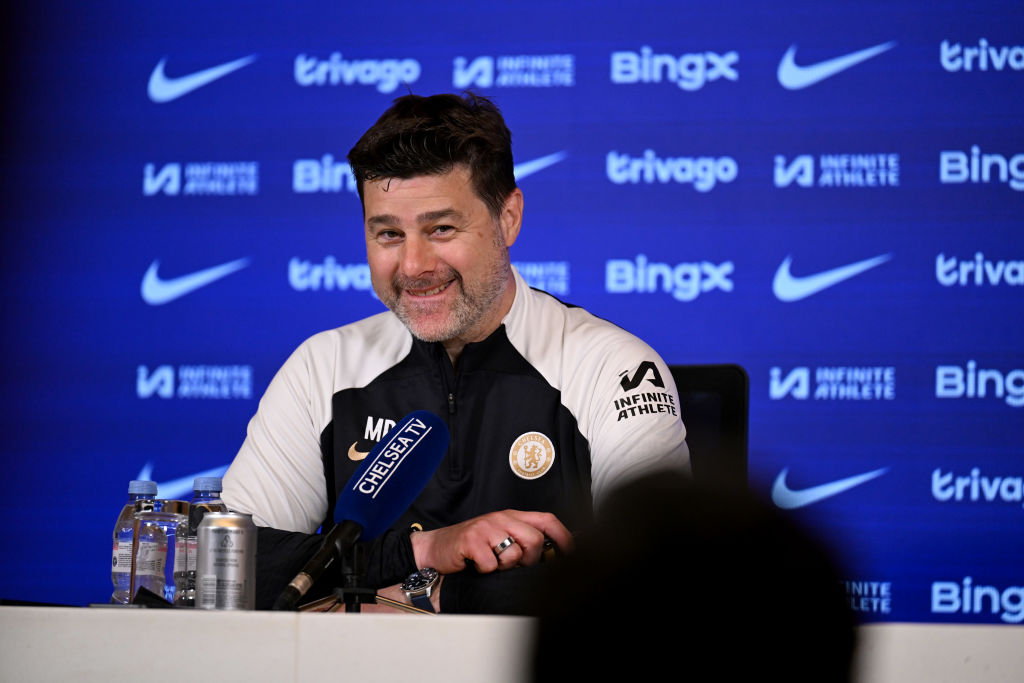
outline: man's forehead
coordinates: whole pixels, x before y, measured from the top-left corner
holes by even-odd
[[[437,173],[427,173],[406,177],[385,177],[366,181],[363,186],[367,188],[372,187],[383,192],[389,192],[393,190],[407,189],[428,188],[440,185],[471,185],[471,170],[465,164],[458,164],[446,171]]]
[[[384,178],[366,182],[364,186],[364,211],[367,223],[387,223],[391,224],[409,221],[423,222],[449,216],[475,213],[485,206],[477,196],[469,180],[468,170],[454,169],[446,174],[423,175],[406,178]]]

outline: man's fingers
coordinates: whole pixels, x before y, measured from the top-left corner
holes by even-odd
[[[543,543],[543,537],[550,538],[560,550],[565,551],[571,550],[573,543],[571,534],[554,514],[542,512],[508,510],[504,512],[521,523],[526,524],[541,533],[542,539],[538,542]]]
[[[493,549],[499,565],[500,569],[509,569],[521,564],[524,555],[524,551],[521,545],[517,542],[513,542],[506,547],[501,548],[501,543]]]
[[[443,574],[457,572],[470,561],[481,574],[521,565],[532,565],[541,560],[547,538],[564,551],[570,550],[573,538],[564,525],[553,514],[541,512],[505,510],[486,514],[450,527],[413,534],[412,540],[415,559],[420,566],[433,566]],[[501,548],[507,538],[512,538],[512,543]]]

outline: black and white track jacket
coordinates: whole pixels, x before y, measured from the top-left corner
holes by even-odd
[[[415,568],[406,532],[412,524],[427,530],[456,523],[497,509],[552,511],[571,531],[585,523],[602,495],[628,478],[659,468],[689,469],[688,454],[674,381],[663,361],[646,343],[612,324],[529,287],[515,271],[516,297],[501,326],[485,340],[465,346],[455,371],[442,344],[418,341],[390,311],[311,337],[292,354],[272,380],[249,426],[245,441],[224,478],[223,498],[231,509],[252,514],[257,525],[310,535],[322,525],[332,527],[334,501],[364,455],[395,421],[415,410],[429,410],[446,421],[451,435],[450,447],[430,482],[389,535],[371,549],[371,576],[382,585],[398,582]],[[277,551],[272,547],[260,547],[260,557]]]

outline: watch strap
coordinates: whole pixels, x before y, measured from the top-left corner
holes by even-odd
[[[413,606],[417,607],[427,612],[435,613],[435,610],[430,600],[430,596],[424,593],[413,596],[411,599]]]

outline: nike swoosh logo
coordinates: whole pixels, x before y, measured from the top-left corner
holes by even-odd
[[[849,477],[801,490],[794,490],[788,487],[785,480],[788,473],[788,468],[783,469],[775,480],[771,494],[772,501],[781,509],[795,509],[813,504],[837,495],[881,476],[890,469],[886,467],[880,469]]]
[[[167,58],[161,59],[151,74],[148,84],[148,96],[154,103],[164,103],[172,101],[246,66],[256,59],[256,54],[242,58],[183,76],[173,78],[166,76],[164,69]]]
[[[568,156],[567,152],[561,151],[533,160],[514,165],[514,176],[517,181],[542,170],[563,160]]]
[[[353,442],[348,451],[348,456],[351,461],[360,461],[366,458],[370,451],[364,452],[360,451],[356,449],[357,442]]]
[[[793,276],[790,271],[792,256],[787,256],[776,272],[773,282],[773,292],[778,299],[785,302],[791,302],[801,300],[877,266],[891,259],[892,254],[885,254],[808,276],[800,277]]]
[[[808,87],[848,69],[891,49],[897,45],[896,40],[885,43],[811,65],[801,66],[795,63],[795,56],[798,45],[792,45],[783,56],[779,63],[777,75],[779,83],[785,88],[791,90],[796,90]]]
[[[199,477],[222,477],[229,467],[225,466],[214,468],[164,482],[157,482],[158,491],[157,495],[162,499],[173,500],[189,500],[194,490],[194,480]],[[136,479],[141,480],[151,480],[153,466],[150,461],[141,469]]]
[[[151,305],[160,305],[168,303],[227,276],[249,265],[249,257],[233,261],[168,280],[161,279],[158,274],[159,260],[154,260],[144,275],[140,288],[142,299]]]

